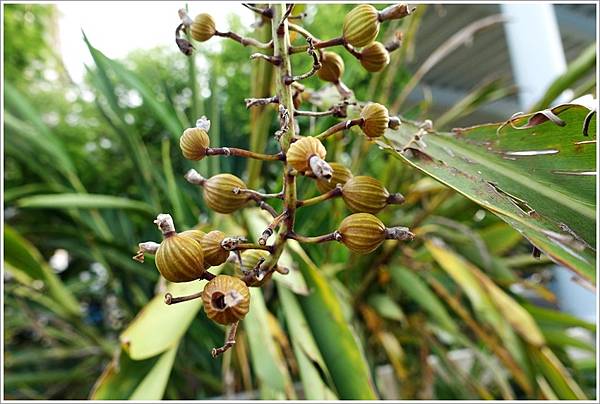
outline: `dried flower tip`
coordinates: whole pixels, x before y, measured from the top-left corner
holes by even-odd
[[[390,204],[401,204],[405,202],[405,198],[402,194],[398,193],[393,193],[395,194],[390,194],[388,198],[387,199],[387,203]]]
[[[184,177],[189,183],[197,185],[203,185],[206,181],[206,179],[194,169],[190,169],[184,176]]]
[[[401,124],[401,120],[397,117],[389,117],[388,127],[393,130],[398,129]]]
[[[216,32],[215,22],[209,14],[204,13],[197,15],[191,26],[191,32],[192,38],[199,42],[203,42],[209,40]]]
[[[196,121],[196,128],[202,129],[206,131],[207,132],[210,130],[211,122],[207,117],[203,115]]]
[[[333,171],[330,165],[325,161],[316,155],[309,158],[309,165],[312,172],[316,177],[318,179],[325,180],[329,181],[332,177]]]
[[[413,13],[417,9],[414,7],[411,8],[408,4],[404,3],[400,3],[398,4],[392,5],[382,10],[379,14],[379,21],[383,21],[403,18]]]
[[[194,47],[187,39],[183,38],[176,38],[176,43],[180,51],[184,54],[188,56],[192,56],[194,49]]]
[[[385,229],[385,239],[406,240],[413,240],[415,236],[407,227],[393,227]]]
[[[168,235],[175,232],[175,228],[172,216],[170,214],[166,214],[161,213],[157,217],[152,223],[156,224],[161,231],[164,236]]]
[[[182,8],[178,10],[178,14],[180,19],[184,25],[188,27],[192,25],[193,21],[189,16],[187,13],[185,9]]]

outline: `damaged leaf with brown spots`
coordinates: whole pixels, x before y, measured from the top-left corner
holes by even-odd
[[[588,107],[575,103],[560,105],[548,110],[511,117],[508,122],[487,124],[453,130],[453,133],[439,133],[424,125],[404,121],[398,130],[387,130],[384,141],[377,143],[391,153],[494,213],[517,230],[537,248],[556,262],[568,267],[591,283],[595,283],[596,165],[596,114]]]

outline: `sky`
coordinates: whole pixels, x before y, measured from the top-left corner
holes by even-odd
[[[91,57],[83,41],[81,31],[85,31],[91,43],[110,58],[119,58],[136,49],[146,49],[161,45],[166,45],[175,48],[174,32],[179,22],[177,10],[185,6],[185,2],[146,2],[130,1],[108,2],[95,1],[77,2],[66,1],[57,3],[60,14],[59,33],[59,47],[70,75],[77,82],[81,82],[85,72],[84,64],[92,64]],[[202,12],[209,12],[215,20],[217,28],[221,31],[228,31],[227,16],[231,13],[238,13],[243,23],[251,24],[254,20],[253,13],[238,4],[209,1],[189,3],[189,13],[192,18]]]

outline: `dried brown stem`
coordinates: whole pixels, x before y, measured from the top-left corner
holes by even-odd
[[[236,33],[230,31],[228,32],[221,32],[217,31],[214,36],[218,36],[228,38],[240,43],[244,46],[251,46],[263,49],[273,48],[273,42],[271,41],[264,43],[252,38],[243,37]]]
[[[286,158],[283,153],[271,154],[270,155],[266,154],[258,153],[250,151],[244,149],[229,147],[220,147],[218,148],[207,148],[205,154],[208,156],[222,155],[227,156],[235,156],[249,158],[266,161],[282,161]]]
[[[356,118],[356,119],[344,121],[338,123],[327,129],[327,130],[316,136],[316,139],[323,140],[343,130],[346,130],[353,126],[358,126],[362,125],[364,121],[363,118]]]
[[[211,352],[212,357],[215,358],[230,349],[236,343],[235,339],[239,322],[240,321],[235,321],[237,322],[232,323],[224,345],[218,348],[213,348]]]

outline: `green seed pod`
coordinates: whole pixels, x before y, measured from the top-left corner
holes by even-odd
[[[310,171],[309,160],[312,156],[316,156],[323,160],[326,155],[326,149],[319,140],[314,137],[304,137],[290,145],[287,154],[287,161],[292,167],[301,172]]]
[[[338,231],[341,236],[341,242],[352,251],[359,254],[366,254],[371,252],[381,245],[386,238],[386,229],[384,224],[376,217],[368,213],[355,213],[345,218],[339,226]]]
[[[174,233],[172,234],[167,234],[157,250],[156,255],[155,263],[159,271],[164,278],[171,282],[186,282],[198,279],[204,274],[204,263],[202,246],[195,240],[191,237],[184,236]]]
[[[201,240],[201,244],[203,249],[205,265],[212,266],[217,266],[223,264],[228,259],[230,252],[222,247],[221,243],[225,237],[224,233],[217,230],[213,230],[205,235]]]
[[[375,40],[378,34],[380,26],[378,12],[374,7],[368,4],[361,4],[352,9],[345,17],[343,27],[343,36],[346,41],[353,46],[358,47],[366,46]]]
[[[249,290],[242,280],[228,275],[219,275],[207,283],[202,293],[203,306],[205,312],[210,319],[220,324],[227,325],[242,320],[249,311],[250,301],[250,295]]]
[[[390,195],[386,188],[377,179],[366,176],[357,176],[348,180],[342,188],[342,196],[346,204],[351,211],[356,212],[376,213],[383,209],[388,203]]]
[[[322,53],[321,64],[321,68],[317,71],[317,75],[321,80],[329,82],[336,83],[340,80],[343,75],[345,67],[343,60],[338,54],[333,52],[326,51]]]
[[[330,191],[334,189],[338,183],[344,185],[347,181],[353,177],[352,172],[346,167],[339,163],[333,162],[329,163],[333,171],[333,174],[330,181],[326,181],[321,179],[317,180],[316,185],[318,189],[321,193],[325,193]]]
[[[180,147],[185,158],[189,160],[201,160],[205,155],[210,142],[209,136],[205,130],[200,128],[189,128],[185,130],[180,138]]]
[[[209,40],[216,32],[215,22],[209,14],[203,13],[196,16],[191,26],[191,35],[193,39],[197,41],[202,42]]]
[[[385,47],[379,42],[374,42],[364,48],[361,53],[360,60],[361,65],[369,72],[377,72],[382,71],[384,67],[388,65],[390,61],[390,57],[389,53]]]
[[[367,137],[372,138],[379,137],[383,135],[388,127],[389,119],[388,111],[386,107],[378,103],[368,103],[362,110],[360,115],[364,121],[361,128]]]
[[[203,193],[205,202],[210,208],[216,212],[226,214],[234,212],[246,204],[248,197],[243,193],[236,192],[236,189],[245,189],[246,185],[242,180],[235,176],[230,174],[219,174],[207,179],[203,185]]]

